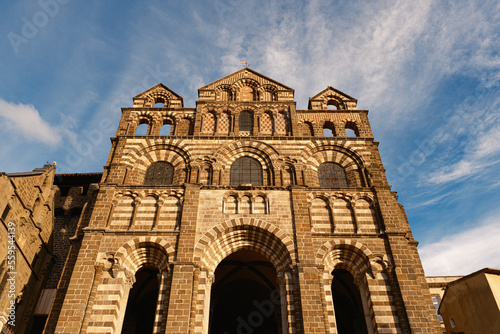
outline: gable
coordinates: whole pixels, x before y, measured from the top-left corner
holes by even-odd
[[[249,68],[244,68],[198,89],[199,101],[216,101],[221,99],[219,94],[217,92],[227,91],[228,93],[239,97],[239,94],[242,89],[247,93],[250,89],[263,94],[269,93],[276,97],[276,101],[293,101],[294,95],[294,90]],[[247,99],[241,99],[242,101]]]
[[[152,107],[158,102],[164,103],[164,107],[171,108],[183,108],[183,98],[179,95],[170,89],[162,83],[160,83],[155,86],[137,95],[133,99],[134,103],[134,107]]]
[[[313,110],[322,110],[327,109],[328,104],[333,104],[339,109],[357,109],[357,100],[354,98],[330,86],[328,87],[313,97],[309,99],[308,109]]]

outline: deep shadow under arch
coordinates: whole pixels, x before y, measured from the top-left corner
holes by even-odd
[[[131,334],[152,333],[153,331],[157,306],[159,289],[158,273],[159,273],[157,269],[144,268],[135,273],[136,280],[129,294],[122,330],[121,334]]]
[[[210,325],[209,334],[238,333],[281,333],[281,320],[280,297],[276,277],[276,270],[269,260],[260,254],[249,250],[240,250],[230,255],[219,264],[215,273],[215,279],[212,289],[210,308]]]
[[[333,271],[332,290],[332,294],[334,305],[336,323],[338,334],[368,334],[364,312],[359,290],[354,283],[354,278],[349,272],[343,269],[337,269]]]

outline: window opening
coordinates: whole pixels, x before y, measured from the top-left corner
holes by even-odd
[[[155,101],[155,105],[154,103],[153,108],[164,108],[165,106],[165,100],[162,98],[156,98]]]
[[[10,205],[7,205],[4,210],[2,214],[2,216],[1,216],[3,221],[6,221],[8,215],[10,211],[11,210]]]
[[[257,159],[250,157],[246,156],[238,159],[232,164],[230,174],[230,185],[252,184],[254,186],[263,186],[263,176],[262,167],[260,163]]]
[[[325,122],[324,126],[323,127],[323,132],[325,137],[331,137],[335,136],[335,128],[333,124],[334,123],[329,122]]]
[[[346,129],[346,136],[349,137],[357,137],[355,131],[353,129],[347,128]]]
[[[437,296],[432,296],[432,298],[433,304],[436,310],[436,312],[438,316],[440,322],[443,322],[443,319],[439,312],[439,303],[440,305],[439,297]]]
[[[137,127],[135,135],[147,135],[148,128],[148,124],[146,123],[141,123],[143,124],[139,124]]]
[[[244,111],[240,113],[239,120],[239,130],[242,131],[252,131],[253,129],[254,124],[253,123],[253,115],[251,112],[247,111]]]
[[[348,137],[359,137],[359,131],[355,123],[353,122],[347,122],[345,128],[347,138]]]
[[[452,315],[449,319],[450,324],[452,329],[456,327],[456,323],[453,316]]]
[[[333,133],[331,129],[325,128],[324,127],[323,132],[325,137],[333,137]]]
[[[161,127],[160,131],[160,135],[166,136],[170,135],[171,131],[171,124],[165,124]]]
[[[172,184],[173,180],[174,168],[169,162],[163,161],[159,161],[154,163],[149,166],[146,172],[144,183],[146,185],[168,185]]]
[[[305,124],[307,128],[309,133],[307,134],[310,136],[314,136],[314,132],[313,125],[311,123],[307,122]],[[333,137],[333,133],[331,133],[331,137],[332,135]],[[325,132],[324,135],[326,136]],[[329,131],[331,132],[331,130]]]
[[[331,162],[325,162],[319,166],[318,171],[319,181],[320,187],[348,187],[348,182],[345,171],[343,167],[335,163]]]
[[[327,105],[327,109],[330,110],[336,110],[340,109],[338,107],[338,103],[334,100],[328,100]]]

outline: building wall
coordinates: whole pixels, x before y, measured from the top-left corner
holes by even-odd
[[[447,333],[500,333],[500,313],[498,297],[498,292],[500,289],[499,271],[493,274],[487,272],[483,272],[472,274],[457,281],[451,284],[447,287],[446,292],[440,307],[440,311],[443,318]]]
[[[7,332],[12,329],[21,334],[33,327],[35,308],[47,273],[52,269],[52,256],[51,251],[53,239],[53,206],[55,191],[52,185],[55,171],[55,165],[46,165],[31,172],[24,173],[0,174],[0,212],[2,212],[0,228],[0,287],[0,330]],[[15,319],[11,318],[11,314],[15,316]],[[11,310],[13,305],[16,311]]]
[[[428,284],[431,297],[437,313],[447,285],[449,283],[462,278],[462,276],[427,276],[426,280]],[[441,326],[443,333],[446,333],[445,325],[442,316],[438,315],[439,320],[441,324]]]
[[[292,90],[247,68],[201,88],[196,108],[184,108],[180,96],[160,84],[134,98],[134,107],[124,109],[91,213],[82,219],[83,234],[72,264],[72,272],[61,309],[56,311],[56,327],[46,326],[45,332],[121,333],[128,297],[141,268],[153,268],[158,271],[159,297],[155,316],[154,333],[208,333],[211,293],[219,264],[228,256],[242,250],[254,252],[267,259],[276,272],[275,287],[279,292],[280,326],[285,333],[336,333],[337,327],[332,290],[333,271],[342,269],[349,272],[361,297],[364,321],[370,333],[439,333],[440,329],[411,231],[403,209],[390,189],[367,116],[368,112],[356,110],[356,100],[330,87],[311,98],[309,110],[296,110]],[[262,167],[263,185],[241,184],[231,186],[231,165],[243,156],[255,158]],[[335,163],[345,171],[348,186],[321,187],[317,169],[325,162]],[[171,184],[144,185],[149,166],[161,160],[170,163],[174,170]],[[245,121],[253,127],[240,131],[240,117],[245,110],[254,117]],[[135,135],[137,126],[148,123],[147,135]],[[172,127],[168,136],[159,135],[164,123]],[[324,127],[335,133],[333,137],[323,136]],[[345,128],[355,133],[357,137],[347,137]],[[158,102],[164,103],[164,108],[151,108]],[[338,110],[328,110],[334,104]]]

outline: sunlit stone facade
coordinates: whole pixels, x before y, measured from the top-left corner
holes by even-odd
[[[67,280],[57,286],[57,295],[45,327],[45,333],[326,333],[440,333],[440,328],[411,231],[403,209],[387,182],[377,146],[368,121],[368,110],[357,110],[357,100],[331,87],[327,88],[310,98],[307,110],[296,110],[294,90],[247,68],[243,69],[200,88],[195,108],[184,108],[182,97],[161,83],[133,98],[133,107],[124,108],[101,181],[88,198],[65,261]]]

